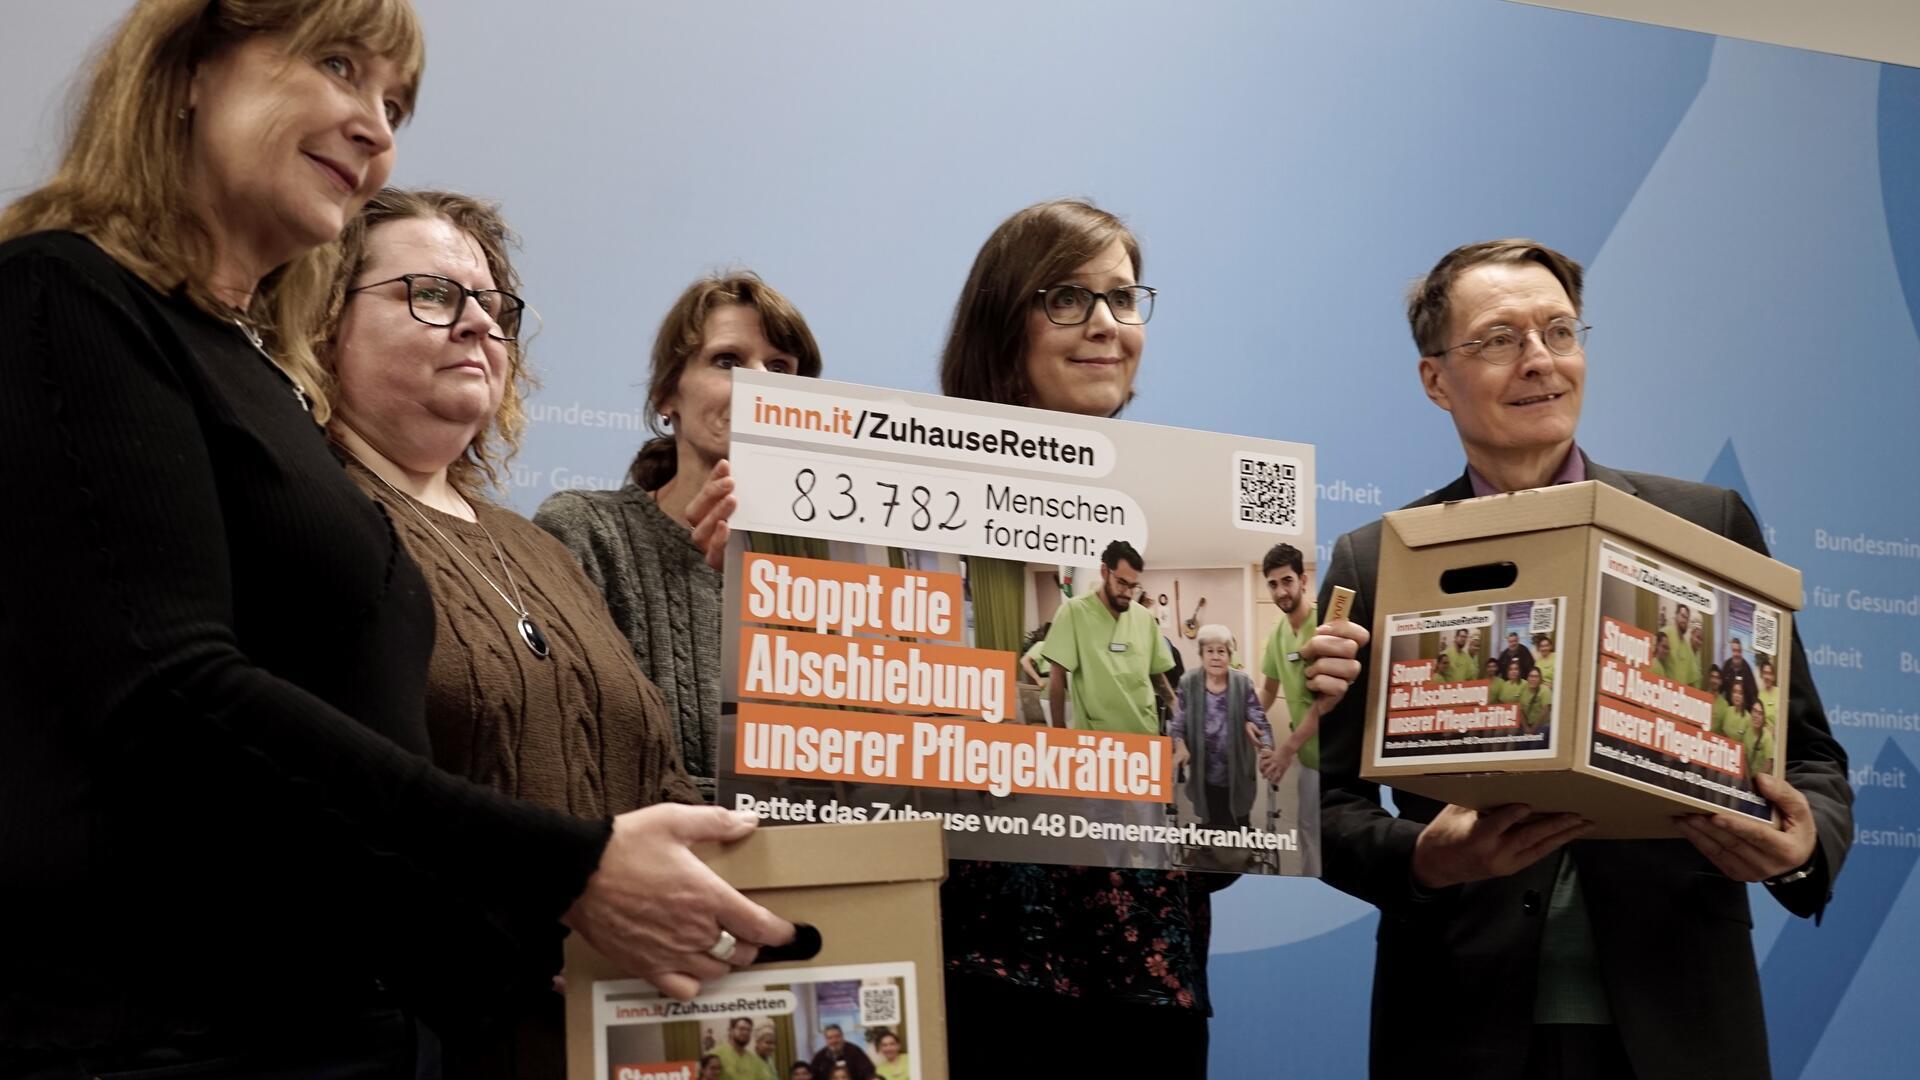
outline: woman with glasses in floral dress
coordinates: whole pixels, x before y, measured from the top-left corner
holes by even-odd
[[[991,1036],[1009,1024],[1055,1033],[1023,1051],[1022,1070],[1035,1075],[1135,1075],[1174,1078],[1205,1077],[1210,1006],[1206,978],[1211,893],[1232,877],[1174,871],[956,860],[942,889],[951,1072],[955,1077],[994,1076],[1005,1069],[1005,1043]],[[1028,207],[1003,222],[982,246],[959,298],[941,365],[942,389],[951,396],[1093,416],[1114,416],[1131,400],[1157,292],[1143,283],[1139,240],[1117,217],[1086,202],[1060,199]],[[1323,631],[1303,648],[1314,689],[1335,700],[1358,671],[1353,640]]]

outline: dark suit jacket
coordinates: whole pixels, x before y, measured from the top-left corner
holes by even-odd
[[[1409,871],[1415,839],[1442,804],[1396,790],[1397,817],[1381,807],[1379,786],[1358,778],[1366,695],[1356,686],[1322,722],[1324,876],[1329,883],[1381,909],[1372,1009],[1371,1064],[1374,1077],[1520,1078],[1528,1047],[1544,911],[1558,860],[1551,856],[1511,876],[1416,896]],[[1752,945],[1747,886],[1724,876],[1684,839],[1652,841],[1585,841],[1570,845],[1590,915],[1609,1005],[1639,1080],[1714,1077],[1764,1078],[1769,1075],[1761,996]],[[1788,719],[1786,776],[1811,802],[1820,835],[1812,876],[1771,891],[1797,917],[1820,915],[1853,835],[1845,753],[1831,734],[1799,641],[1794,635]],[[1757,522],[1737,493],[1707,485],[1605,468],[1588,462],[1587,475],[1761,552],[1766,550]],[[1352,621],[1371,627],[1382,523],[1376,522],[1340,537],[1323,577],[1320,605],[1326,611],[1334,584],[1356,589]],[[1411,506],[1472,498],[1464,476]]]
[[[1523,679],[1534,669],[1535,661],[1531,651],[1526,645],[1516,645],[1502,650],[1496,659],[1499,676],[1504,679],[1510,662],[1516,660],[1520,663],[1519,675]]]
[[[875,1074],[875,1067],[867,1054],[856,1044],[843,1044],[842,1049],[837,1055],[830,1049],[823,1047],[812,1060],[811,1067],[816,1080],[828,1080],[836,1063],[845,1063],[853,1080],[872,1080]]]

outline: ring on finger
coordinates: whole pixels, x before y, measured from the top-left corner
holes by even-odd
[[[705,951],[707,955],[723,963],[730,962],[735,953],[737,946],[737,939],[729,931],[722,929],[716,942]]]

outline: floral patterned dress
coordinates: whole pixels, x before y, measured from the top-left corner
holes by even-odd
[[[942,892],[944,947],[950,973],[1004,979],[1015,986],[1073,997],[1096,998],[1196,1010],[1210,1016],[1205,967],[1211,927],[1210,892],[1232,881],[1232,876],[1169,871],[993,862],[952,861]]]

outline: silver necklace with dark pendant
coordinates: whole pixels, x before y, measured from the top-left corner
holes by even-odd
[[[312,406],[304,390],[288,371],[265,350],[263,338],[250,326],[238,318],[234,318],[233,322],[259,354],[289,383],[294,397],[304,411],[311,413]]]
[[[518,589],[499,545],[475,513],[475,522],[489,541],[513,595],[504,590],[438,528],[412,497],[394,485],[347,446],[348,453],[397,496],[438,538],[445,547],[457,556],[491,587],[517,616],[517,628],[522,641],[537,658],[546,659],[551,654],[547,638],[530,616],[530,609],[522,603]]]

